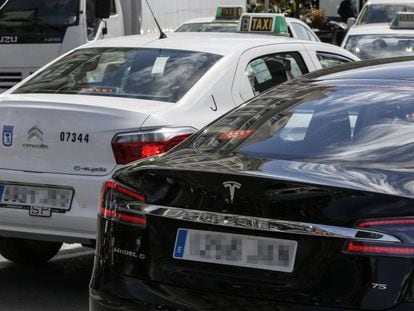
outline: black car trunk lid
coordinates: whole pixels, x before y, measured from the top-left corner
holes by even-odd
[[[145,198],[150,210],[155,211],[157,206],[170,211],[169,215],[151,211],[147,216],[147,223],[145,228],[118,222],[114,223],[113,250],[112,266],[117,271],[143,279],[185,288],[284,302],[353,308],[385,309],[394,306],[402,298],[399,292],[401,284],[407,281],[411,273],[411,260],[402,258],[376,257],[351,255],[344,252],[346,239],[337,235],[332,235],[313,229],[316,234],[305,231],[315,224],[336,228],[352,229],[358,220],[373,217],[388,217],[392,215],[406,213],[411,200],[394,196],[328,186],[241,174],[159,169],[151,169],[139,172],[140,177],[127,186],[138,190]],[[255,243],[265,245],[259,241],[278,240],[295,248],[291,255],[292,269],[269,269],[263,266],[248,266],[239,262],[220,261],[223,257],[213,262],[192,258],[180,258],[177,254],[180,236],[184,231],[188,235],[210,236],[210,240],[226,238],[243,240],[250,239]],[[299,230],[268,230],[273,225],[290,226],[305,225]],[[266,227],[260,227],[260,220],[275,221]],[[172,217],[177,210],[187,212],[178,217]],[[381,308],[375,307],[381,299]]]

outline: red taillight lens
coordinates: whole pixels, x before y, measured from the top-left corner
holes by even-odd
[[[369,254],[390,255],[400,255],[405,256],[410,255],[414,255],[414,247],[404,247],[388,246],[384,246],[370,245],[366,243],[362,242],[353,242],[349,241],[347,244],[347,251],[353,253]]]
[[[368,229],[373,230],[391,235],[401,241],[398,243],[386,243],[379,241],[378,242],[372,241],[348,241],[345,248],[346,252],[360,254],[366,254],[400,256],[414,256],[414,218],[403,218],[399,219],[381,219],[362,221],[357,224],[358,228]]]
[[[104,183],[101,193],[101,199],[99,209],[99,214],[105,218],[110,219],[115,219],[129,223],[138,224],[146,224],[146,218],[144,213],[138,210],[130,209],[128,203],[135,202],[144,202],[144,197],[141,195],[117,183],[110,181]]]
[[[377,220],[365,221],[358,223],[358,227],[363,228],[368,228],[384,226],[390,227],[394,225],[400,226],[403,225],[414,225],[414,219],[409,218],[407,219],[395,219]]]
[[[113,140],[112,147],[117,164],[126,164],[136,160],[160,154],[166,152],[186,139],[194,133],[195,129],[186,127],[184,128],[162,128],[154,130],[132,133],[125,133],[117,135]]]

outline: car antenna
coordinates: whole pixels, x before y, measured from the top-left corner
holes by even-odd
[[[10,0],[6,0],[1,6],[0,4],[0,10],[2,10],[4,6],[5,7],[7,5]]]
[[[157,20],[150,5],[149,6],[148,0],[145,0],[146,3],[153,17],[157,27],[159,29],[160,35],[159,39],[162,39],[167,38],[167,35],[164,33]]]

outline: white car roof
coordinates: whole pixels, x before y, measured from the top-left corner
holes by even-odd
[[[221,33],[211,33],[207,32],[203,33],[167,33],[167,38],[163,39],[159,39],[159,35],[154,34],[148,35],[139,35],[120,37],[102,40],[84,45],[79,48],[108,47],[131,47],[136,48],[140,47],[157,48],[161,48],[196,51],[224,55],[232,54],[236,51],[245,50],[262,45],[266,45],[278,43],[307,43],[312,42],[281,36],[274,36],[257,34]],[[324,44],[319,42],[314,42],[317,44]]]
[[[381,34],[386,35],[390,34],[391,35],[410,35],[414,36],[414,31],[411,29],[391,29],[389,24],[387,23],[375,23],[371,24],[367,24],[359,25],[352,27],[349,31],[349,32],[348,36],[359,35],[364,35]]]
[[[204,17],[196,18],[189,20],[188,20],[181,24],[178,28],[182,25],[188,24],[203,23],[221,22],[228,23],[238,23],[239,19],[216,19],[215,17],[211,16],[209,17]],[[306,26],[306,27],[310,27],[300,19],[290,17],[286,17],[286,21],[288,25],[292,22],[294,22],[299,23]]]
[[[219,22],[233,22],[238,23],[239,20],[237,19],[216,19],[215,17],[211,16],[207,17],[202,17],[191,19],[186,21],[181,25],[186,24],[200,23]],[[295,18],[290,17],[286,17],[287,24],[288,23],[292,22],[296,22],[307,25],[302,20]]]
[[[217,19],[214,17],[200,17],[202,18],[197,18],[189,20],[183,23],[177,27],[177,29],[184,25],[194,24],[205,23],[216,23],[214,22],[221,23],[238,24],[239,20],[229,19]],[[318,37],[314,32],[306,23],[299,19],[290,17],[286,17],[286,21],[288,25],[288,27],[293,28],[291,27],[290,27],[292,23],[296,23],[300,24],[313,34],[315,38],[316,39],[311,41],[320,41]]]
[[[392,5],[405,4],[414,4],[414,1],[412,0],[368,0],[365,5],[380,4],[388,4]]]
[[[238,19],[216,19],[215,17],[211,16],[209,17],[201,17],[188,20],[181,24],[182,25],[188,24],[203,23],[221,22],[226,23],[238,23]]]

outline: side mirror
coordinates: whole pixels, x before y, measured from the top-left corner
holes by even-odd
[[[242,84],[240,88],[239,94],[242,100],[245,101],[246,101],[254,97],[255,96],[254,89],[253,91],[255,76],[253,72],[249,72],[244,76],[243,77]]]
[[[111,0],[95,0],[95,17],[99,19],[102,19],[109,18],[111,10]]]
[[[348,29],[352,27],[355,23],[356,19],[353,17],[347,19],[347,23]]]

